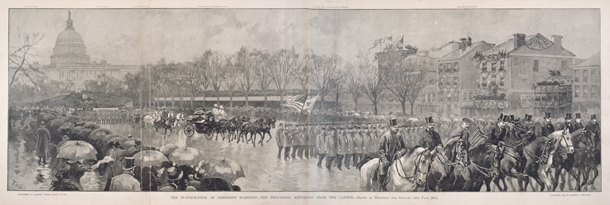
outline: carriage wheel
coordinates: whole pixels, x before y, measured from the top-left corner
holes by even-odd
[[[184,130],[184,132],[187,137],[191,137],[193,136],[195,132],[195,128],[194,125],[189,123],[190,124],[185,125]]]
[[[208,129],[205,134],[205,138],[208,140],[212,140],[213,138],[213,132],[209,129]]]

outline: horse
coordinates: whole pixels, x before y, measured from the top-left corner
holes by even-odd
[[[567,149],[568,155],[574,152],[570,134],[566,129],[552,132],[548,137],[540,137],[524,146],[523,151],[526,160],[526,164],[523,173],[533,177],[540,186],[540,191],[544,191],[545,186],[551,189],[552,185],[551,181],[546,174],[553,162],[554,155],[560,146]],[[525,186],[529,183],[527,180]]]
[[[559,185],[560,189],[563,190],[566,180],[564,169],[576,180],[576,190],[580,191],[583,186],[589,183],[593,183],[594,181],[588,182],[589,176],[589,171],[593,169],[595,173],[598,171],[594,162],[594,152],[595,146],[593,140],[590,136],[590,133],[584,131],[584,127],[571,133],[572,144],[574,145],[574,153],[570,154],[564,154],[568,151],[565,149],[560,149],[560,152],[556,152],[554,156],[555,167],[555,177],[553,191]],[[568,184],[569,190],[573,190],[569,179]],[[583,174],[583,181],[581,185],[580,181],[580,175]],[[560,185],[558,176],[561,176],[562,182]]]
[[[272,138],[270,132],[271,128],[275,128],[275,119],[266,117],[264,117],[250,123],[249,122],[244,125],[245,135],[248,141],[252,141],[254,148],[256,145],[256,136],[257,134],[261,135],[260,145],[263,146],[263,142],[266,134],[269,134],[270,138],[267,142]],[[250,138],[247,138],[247,133],[250,133]]]
[[[430,151],[422,147],[418,147],[409,155],[404,155],[392,162],[387,173],[388,177],[386,187],[388,191],[426,191],[427,187],[426,177],[428,173],[432,159],[438,151],[436,150]],[[365,162],[359,163],[360,176],[361,176],[360,184],[363,191],[379,191],[380,184],[375,180],[379,164],[379,158],[375,158]]]
[[[431,165],[430,171],[427,177],[429,190],[434,191],[480,191],[483,184],[487,184],[487,191],[490,191],[490,182],[499,176],[499,167],[501,155],[496,146],[484,143],[470,149],[469,153],[471,162],[466,162],[465,159],[460,157],[459,154],[463,149],[462,142],[453,138],[446,143],[442,153],[437,154]]]
[[[522,122],[517,122],[513,128],[508,130],[504,142],[502,142],[502,147],[504,147],[500,164],[500,176],[493,181],[500,191],[507,191],[506,177],[510,177],[518,179],[519,187],[519,191],[525,191],[523,184],[524,181],[529,181],[529,177],[523,173],[523,168],[524,170],[526,160],[523,154],[523,147],[528,143],[534,140],[540,132],[536,132],[536,129],[539,128],[540,124],[530,124]],[[514,192],[515,188],[513,182],[509,180],[509,182]],[[499,183],[500,179],[503,183],[505,187],[501,188]]]

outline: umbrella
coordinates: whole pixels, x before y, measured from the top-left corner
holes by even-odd
[[[154,150],[144,150],[134,155],[135,158],[134,163],[135,166],[145,167],[156,166],[160,167],[162,163],[168,161],[167,157],[162,153],[158,151]]]
[[[164,155],[168,156],[174,151],[179,148],[177,145],[173,144],[168,144],[160,148],[160,150]]]
[[[63,158],[72,160],[91,159],[97,159],[96,156],[97,152],[93,146],[85,141],[72,140],[64,143],[59,149],[60,150],[57,156],[57,158]]]
[[[197,164],[200,160],[203,160],[203,157],[201,153],[196,149],[188,147],[184,147],[186,148],[179,148],[175,150],[170,154],[169,159],[170,161],[175,162],[178,166],[183,165],[193,165]]]
[[[122,137],[118,135],[108,135],[104,137],[103,141],[107,143],[111,142],[120,141],[120,140]]]
[[[245,176],[243,169],[238,163],[230,159],[223,158],[222,160],[211,160],[204,166],[207,171],[206,175],[210,178],[221,178],[229,180],[234,183],[236,179],[240,178]]]

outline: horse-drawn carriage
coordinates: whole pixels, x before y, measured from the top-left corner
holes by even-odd
[[[196,111],[191,115],[186,118],[186,124],[184,128],[184,132],[187,137],[192,137],[196,131],[199,134],[205,134],[206,139],[210,140],[213,136],[212,134],[213,132],[215,119],[214,115],[210,112],[206,113],[202,111]]]

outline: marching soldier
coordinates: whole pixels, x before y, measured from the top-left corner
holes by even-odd
[[[284,140],[283,138],[284,146],[284,150],[285,148],[284,155],[284,159],[287,160],[289,159],[290,155],[291,147],[293,150],[292,145],[293,138],[294,132],[294,128],[292,124],[287,124],[287,127],[284,133]]]
[[[369,152],[370,136],[367,132],[368,130],[366,126],[362,126],[360,130],[362,138],[362,146],[360,160],[364,159],[367,155],[368,157]]]
[[[357,165],[360,160],[361,160],[363,144],[363,138],[362,133],[360,129],[360,127],[355,127],[354,141],[354,145],[353,164],[356,165]]]
[[[355,135],[354,131],[351,126],[350,126],[346,132],[347,144],[347,150],[345,160],[345,165],[347,169],[350,169],[350,161],[354,154],[354,139]],[[356,166],[356,164],[353,165]]]
[[[348,144],[347,136],[345,130],[346,129],[340,128],[339,129],[337,136],[337,166],[338,170],[342,170],[341,167],[342,165],[342,161],[344,157],[347,153],[347,146],[348,148],[347,142]]]
[[[308,159],[315,158],[316,155],[315,150],[316,133],[317,133],[319,129],[319,125],[314,126],[316,127],[313,126],[312,125],[308,131],[309,136],[308,137]]]
[[[321,131],[316,137],[316,147],[318,151],[318,161],[317,165],[320,169],[321,168],[321,164],[326,154],[325,143],[326,128],[326,126],[323,126]]]
[[[337,138],[337,133],[336,131],[332,126],[327,133],[325,139],[325,144],[324,144],[326,152],[326,168],[331,172],[331,168],[332,162],[337,155],[337,142],[336,144]]]
[[[545,113],[545,114],[544,121],[545,119],[545,124],[542,130],[542,136],[546,137],[547,136],[554,132],[555,130],[554,125],[553,127],[551,113]]]
[[[387,170],[390,165],[390,163],[399,158],[406,153],[406,145],[403,139],[403,137],[398,134],[397,123],[395,118],[390,120],[390,130],[382,136],[379,148],[379,166],[378,170],[379,174],[378,180],[380,184],[380,190],[387,191],[385,186],[387,183]]]
[[[433,119],[430,115],[430,117],[426,117],[426,129],[420,135],[421,137],[417,145],[425,148],[429,150],[429,151],[433,151],[434,150],[436,146],[443,146],[440,136],[434,129],[434,124]]]
[[[279,126],[276,132],[276,140],[278,148],[278,152],[277,157],[278,159],[282,159],[281,156],[282,151],[284,148],[285,132],[285,128],[283,123],[279,123]]]

